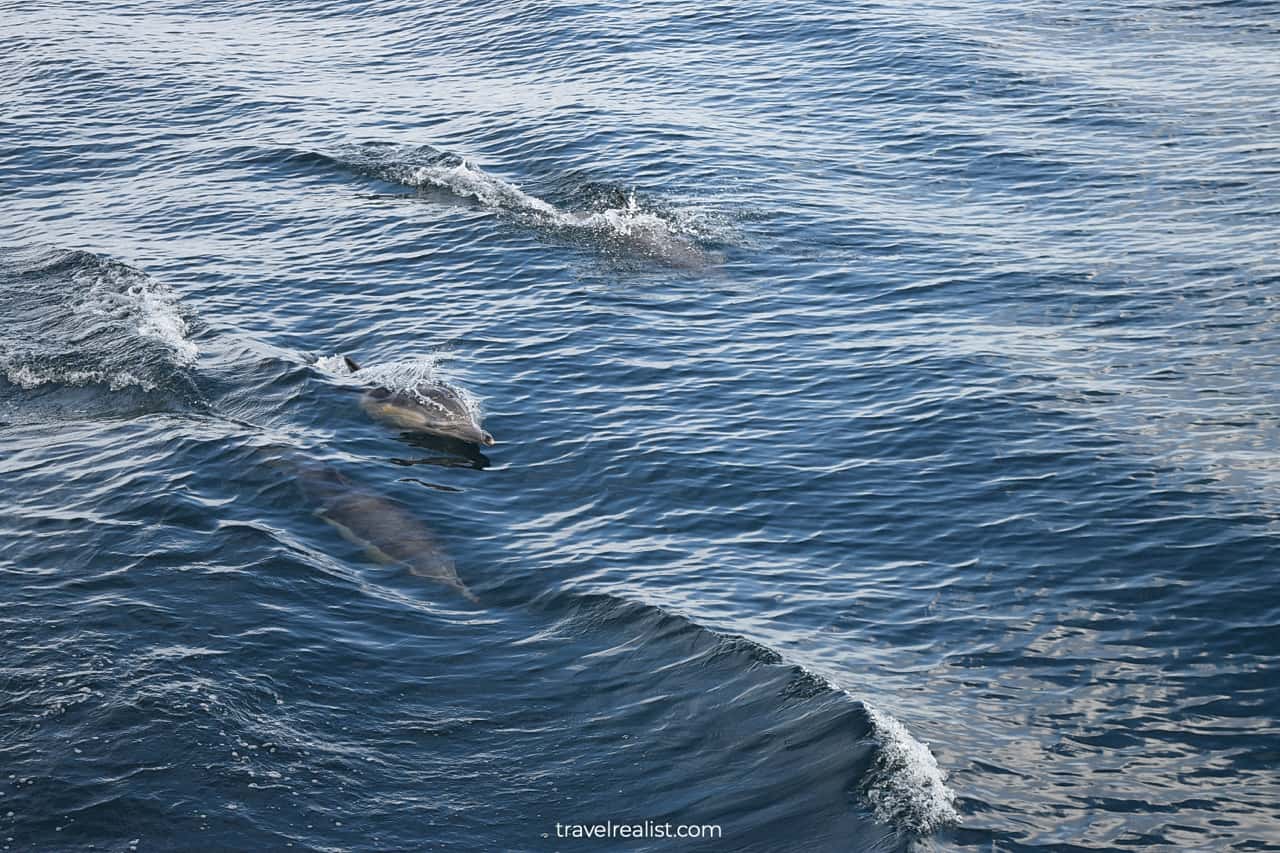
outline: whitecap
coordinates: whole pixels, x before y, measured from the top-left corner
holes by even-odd
[[[862,797],[871,808],[877,819],[910,833],[923,836],[959,821],[954,805],[955,794],[946,784],[945,774],[927,745],[915,739],[904,725],[887,713],[864,705],[871,725],[870,739],[875,747],[874,759],[859,787]]]
[[[43,385],[52,384],[83,386],[93,384],[107,385],[111,390],[116,391],[132,386],[145,391],[155,390],[156,384],[125,370],[110,371],[62,370],[55,369],[40,371],[28,365],[19,365],[6,368],[5,377],[11,383],[29,391]]]
[[[129,386],[152,392],[173,373],[171,369],[191,366],[199,354],[177,295],[169,288],[126,264],[86,252],[43,249],[31,249],[5,254],[0,274],[0,310],[8,319],[0,343],[0,370],[9,383],[27,390],[49,384],[74,386],[105,385],[115,391]]]
[[[178,297],[169,287],[122,263],[105,261],[78,272],[75,278],[86,287],[85,298],[76,301],[77,313],[90,319],[96,316],[112,316],[129,320],[139,335],[161,343],[171,351],[176,363],[183,366],[193,364],[199,353],[198,347],[189,337],[189,326],[181,312]]]

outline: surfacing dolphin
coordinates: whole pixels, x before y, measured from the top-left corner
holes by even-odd
[[[422,382],[410,388],[394,390],[383,387],[373,387],[362,395],[361,406],[371,418],[411,432],[423,432],[456,438],[466,442],[488,446],[495,445],[494,437],[481,427],[472,408],[458,390],[447,384],[439,382]],[[354,374],[359,374],[360,366],[348,356],[343,358],[347,368]]]
[[[626,252],[657,261],[668,266],[691,271],[701,271],[724,263],[723,255],[705,249],[688,237],[675,232],[662,219],[648,222],[639,222],[629,225],[624,229],[614,227],[601,231],[601,240],[605,245],[614,244]]]
[[[315,514],[335,528],[343,538],[362,548],[374,559],[385,564],[402,566],[414,575],[430,579],[454,590],[471,602],[479,603],[479,599],[458,576],[454,562],[427,528],[401,505],[355,485],[334,469],[318,463],[295,463],[283,460],[309,502],[315,505]]]

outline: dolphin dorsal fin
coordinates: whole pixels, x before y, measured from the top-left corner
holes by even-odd
[[[357,372],[360,368],[358,364],[352,359],[344,355],[343,360],[347,368],[352,372]]]

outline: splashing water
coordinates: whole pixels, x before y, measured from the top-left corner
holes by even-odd
[[[364,385],[384,388],[395,393],[410,393],[426,405],[436,406],[434,402],[424,397],[418,390],[421,386],[437,386],[449,389],[463,402],[476,424],[481,424],[483,417],[483,409],[481,401],[463,387],[451,381],[444,375],[439,366],[444,356],[434,354],[398,361],[359,367],[358,375],[351,370],[343,356],[336,354],[317,358],[314,365],[317,370],[339,379],[353,379]]]
[[[448,164],[394,168],[387,172],[399,182],[416,187],[436,187],[445,189],[461,197],[472,198],[488,207],[540,215],[553,222],[559,222],[566,216],[553,205],[521,190],[518,186],[471,166],[465,159],[455,164]]]
[[[955,793],[945,784],[945,775],[927,745],[915,739],[901,723],[890,715],[865,705],[872,728],[870,737],[877,750],[872,766],[860,786],[860,792],[879,820],[916,835],[927,835],[958,821],[958,815],[954,807]]]
[[[526,192],[517,185],[474,166],[465,159],[425,146],[417,147],[377,145],[341,150],[337,159],[380,178],[420,189],[441,189],[463,198],[469,198],[490,209],[514,215],[535,226],[590,235],[601,241],[675,266],[697,268],[713,265],[723,260],[718,254],[703,249],[696,241],[707,229],[691,227],[693,223],[706,217],[692,213],[672,219],[643,208],[632,188],[622,204],[598,210],[577,211],[564,209]]]
[[[163,343],[172,353],[174,362],[184,366],[193,365],[199,353],[198,347],[189,337],[189,326],[181,314],[177,296],[170,288],[123,264],[109,262],[100,267],[81,270],[75,278],[86,286],[87,298],[81,304],[84,314],[91,317],[96,314],[116,316],[131,322],[139,335]]]
[[[116,391],[129,386],[154,391],[168,370],[193,366],[199,354],[176,294],[165,285],[123,263],[84,252],[43,249],[6,256],[0,288],[0,310],[7,320],[0,342],[0,366],[9,382],[28,390],[47,384],[82,386],[101,383]]]
[[[353,374],[344,357],[337,354],[327,356],[322,356],[316,359],[313,366],[321,372],[339,378],[349,376]]]

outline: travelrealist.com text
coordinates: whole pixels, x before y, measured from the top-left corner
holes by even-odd
[[[720,839],[722,834],[720,825],[673,824],[647,820],[637,823],[615,823],[611,821],[591,824],[564,824],[557,822],[555,826],[557,838],[595,839],[652,839],[669,838],[692,839]]]

